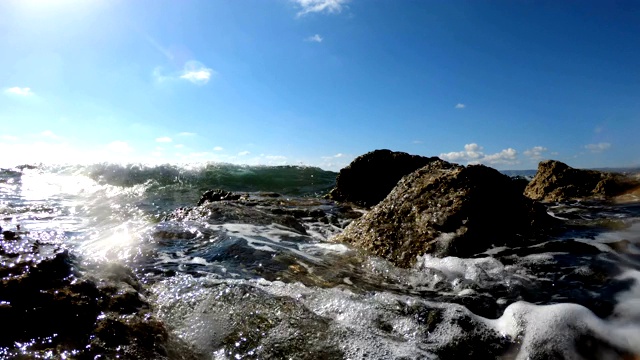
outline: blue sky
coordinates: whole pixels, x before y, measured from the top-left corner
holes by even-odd
[[[0,166],[28,162],[85,163],[106,161],[160,163],[226,162],[244,164],[302,164],[337,170],[367,151],[382,148],[441,158],[460,163],[482,163],[501,169],[534,169],[540,159],[557,159],[577,167],[640,166],[640,3],[636,1],[525,1],[239,0],[167,1],[3,0],[0,6]]]

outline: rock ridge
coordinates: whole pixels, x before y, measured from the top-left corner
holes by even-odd
[[[346,167],[341,169],[336,179],[336,185],[327,196],[330,199],[342,202],[350,202],[360,206],[369,207],[374,206],[385,198],[403,176],[407,175],[431,162],[440,160],[436,157],[426,157],[400,152],[396,152],[386,149],[372,151],[357,157]]]
[[[494,169],[482,165],[460,166],[436,159],[401,180],[386,198],[362,217],[353,221],[335,240],[349,243],[386,259],[401,267],[410,267],[418,256],[429,252],[437,256],[451,256],[468,257],[486,250],[493,246],[509,243],[517,243],[530,234],[548,227],[555,222],[547,213],[544,206],[522,195],[521,188],[510,178]]]

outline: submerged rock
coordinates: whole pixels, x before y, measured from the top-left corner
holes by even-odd
[[[524,194],[531,199],[548,202],[563,201],[575,198],[591,198],[595,197],[606,198],[622,194],[626,191],[640,186],[640,182],[620,174],[591,170],[576,169],[571,167],[564,163],[553,160],[547,160],[539,163],[538,170],[535,176],[525,189]]]
[[[12,231],[8,230],[3,230],[3,229],[0,225],[0,233],[2,236],[4,240],[17,240],[21,239],[19,231],[17,232]],[[18,225],[17,227],[18,231],[20,228],[20,225]]]
[[[403,176],[407,175],[431,162],[440,160],[436,157],[425,157],[386,150],[376,150],[360,156],[355,159],[346,167],[340,170],[336,180],[336,185],[328,195],[330,199],[343,202],[350,202],[367,207],[374,206],[385,198]]]
[[[239,194],[235,194],[231,192],[219,189],[214,190],[210,190],[205,192],[201,197],[197,205],[201,205],[207,202],[212,202],[228,200],[236,200],[240,199],[241,195]]]
[[[417,256],[431,252],[437,256],[452,256],[467,257],[497,245],[516,242],[524,236],[555,223],[542,205],[524,197],[511,179],[494,169],[479,165],[465,167],[438,160],[403,178],[388,196],[364,216],[354,221],[334,240],[347,242],[385,258],[402,267],[408,267],[414,263]]]
[[[12,231],[2,231],[2,229],[0,226],[0,231],[3,236],[4,240],[16,240],[20,239],[20,237],[16,232]]]
[[[286,227],[300,234],[305,235],[307,234],[306,230],[300,221],[293,216],[285,214],[275,214],[270,211],[266,211],[252,206],[247,206],[240,203],[207,202],[200,206],[183,208],[178,209],[165,217],[164,221],[203,221],[207,223],[216,225],[229,224],[242,224],[263,225],[278,224]]]
[[[304,224],[319,222],[333,225],[342,228],[352,219],[359,217],[361,213],[345,205],[340,206],[330,205],[330,201],[322,199],[310,198],[286,199],[275,193],[234,193],[221,190],[211,190],[204,193],[196,206],[179,208],[163,217],[162,221],[190,221],[203,222],[214,225],[233,224],[267,225],[276,224],[286,227],[296,233],[303,235],[308,235]]]

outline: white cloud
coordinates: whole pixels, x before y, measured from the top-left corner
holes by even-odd
[[[181,132],[177,134],[179,135],[177,136],[194,136],[198,134],[191,132]]]
[[[498,153],[493,154],[489,155],[485,155],[482,159],[482,163],[494,165],[511,165],[517,163],[517,151],[512,148],[507,148]]]
[[[29,87],[22,87],[24,88],[18,87],[12,87],[5,90],[5,93],[11,95],[25,96],[29,96],[34,94]]]
[[[611,145],[610,143],[602,142],[601,143],[584,145],[586,146],[584,147],[594,153],[598,153],[608,149],[612,146]]]
[[[456,152],[442,153],[438,156],[442,159],[448,161],[455,162],[468,160],[466,158],[466,153],[463,151],[459,152]]]
[[[185,64],[182,74],[181,73],[180,78],[191,82],[198,85],[202,85],[206,84],[215,73],[215,71],[211,69],[206,67],[202,64],[196,61],[190,61]]]
[[[177,144],[173,146],[176,148],[184,148],[184,145],[182,144]]]
[[[9,141],[17,141],[18,139],[18,137],[10,135],[0,135],[0,140]]]
[[[50,130],[46,130],[38,134],[39,137],[41,137],[55,140],[59,140],[61,138]]]
[[[543,153],[549,150],[545,147],[541,146],[536,146],[532,148],[524,151],[524,155],[530,158],[535,160],[539,160],[543,158],[542,152]]]
[[[312,36],[306,38],[305,41],[311,42],[315,42],[320,43],[323,41],[323,37],[318,34],[316,34]]]
[[[223,147],[217,146],[212,149],[215,151],[222,151],[224,150]]]
[[[185,63],[185,64],[182,70],[175,72],[171,72],[167,73],[162,67],[156,67],[153,71],[153,77],[158,83],[162,83],[170,81],[185,80],[197,85],[203,85],[209,82],[212,76],[216,74],[214,70],[205,66],[200,62],[191,60]]]
[[[248,151],[242,151],[238,153],[238,156],[245,156],[250,154],[250,152]]]
[[[172,139],[170,137],[166,137],[160,137],[155,139],[156,142],[164,143],[168,143],[172,142]]]
[[[458,109],[462,109],[466,108],[466,105],[461,103],[459,103],[455,105],[455,108]]]
[[[297,16],[303,16],[310,13],[320,13],[324,12],[329,13],[337,13],[341,12],[348,0],[293,0],[301,9],[297,14]]]
[[[330,156],[322,156],[320,162],[316,165],[324,169],[337,171],[342,168],[346,167],[353,158],[353,156],[346,154],[342,153],[338,153]]]
[[[122,154],[124,154],[133,152],[133,148],[126,142],[122,141],[113,141],[107,145],[107,149],[112,152]]]
[[[471,158],[472,159],[477,159],[481,157],[482,157],[483,153],[482,154],[483,147],[475,143],[470,143],[472,144],[467,144],[464,146],[467,156]]]
[[[462,161],[470,162],[478,159],[483,156],[482,149],[484,148],[475,143],[471,143],[464,146],[465,151],[444,153],[440,154],[440,158],[445,159],[443,160],[451,161],[455,162]]]
[[[443,153],[438,156],[442,159],[453,162],[465,162],[468,164],[478,164],[501,165],[512,165],[518,163],[517,152],[514,148],[508,148],[493,154],[485,154],[483,151],[483,147],[475,143],[474,143],[464,145],[464,151]]]

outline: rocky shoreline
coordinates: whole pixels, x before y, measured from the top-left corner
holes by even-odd
[[[274,193],[262,194],[234,193],[219,189],[206,191],[196,206],[177,209],[164,217],[165,221],[205,220],[208,224],[241,223],[279,224],[306,236],[305,223],[322,222],[343,230],[331,239],[335,242],[344,242],[386,259],[401,267],[408,267],[414,264],[417,257],[426,254],[438,256],[474,257],[493,247],[505,245],[525,246],[543,242],[551,236],[567,229],[567,223],[548,215],[546,208],[549,204],[571,200],[594,201],[612,201],[634,195],[640,188],[640,181],[632,177],[598,171],[574,169],[560,162],[552,160],[541,162],[537,174],[531,181],[506,176],[491,168],[480,165],[462,166],[446,162],[435,157],[424,157],[386,150],[376,150],[358,157],[337,175],[336,186],[324,197],[336,203],[328,203],[318,199],[288,199]]]
[[[203,232],[210,231],[208,227],[229,224],[249,224],[282,227],[292,234],[310,237],[314,224],[326,224],[331,231],[322,235],[335,243],[346,243],[357,249],[387,260],[400,268],[420,267],[426,257],[495,258],[505,264],[516,261],[514,257],[545,252],[561,252],[583,257],[587,273],[541,266],[539,270],[556,279],[552,290],[585,306],[599,316],[608,316],[614,307],[608,295],[629,287],[628,281],[612,279],[607,259],[592,257],[603,252],[596,247],[567,238],[556,239],[558,233],[567,234],[583,225],[572,217],[573,212],[563,213],[561,207],[553,217],[547,212],[550,206],[560,207],[568,201],[593,202],[638,201],[640,178],[590,170],[578,170],[556,161],[541,161],[535,177],[525,185],[522,179],[514,179],[483,165],[461,166],[432,157],[423,157],[385,150],[377,150],[358,157],[338,175],[335,188],[325,198],[290,198],[274,193],[234,193],[222,190],[208,190],[195,206],[175,209],[159,220],[160,224],[193,223]],[[75,358],[121,358],[188,359],[199,358],[155,316],[145,286],[131,269],[123,265],[90,264],[80,261],[64,247],[59,239],[50,239],[47,233],[31,233],[21,237],[7,229],[0,240],[0,317],[7,326],[0,327],[0,357],[14,358],[24,356],[28,345],[30,356],[66,355]],[[468,296],[439,296],[442,301],[462,304],[475,313],[490,318],[500,316],[507,304],[496,305],[496,299]],[[281,279],[310,286],[325,286],[322,280],[309,280],[309,269],[283,256],[282,265],[283,279],[271,274],[267,281]],[[495,287],[495,297],[545,303],[553,300],[544,293],[529,292],[523,285],[510,288]],[[166,226],[157,228],[150,237],[157,243],[191,240],[195,235]],[[473,352],[476,345],[470,343],[449,352]],[[243,264],[258,277],[263,264]],[[623,241],[608,244],[613,250],[631,246]],[[613,220],[603,219],[603,226],[615,226]],[[435,311],[429,318],[428,327],[439,315]],[[605,289],[606,295],[593,295],[596,289]],[[344,276],[336,269],[336,276],[341,282]],[[573,289],[573,284],[580,284],[580,289]]]
[[[493,169],[480,165],[460,166],[435,158],[421,158],[427,165],[413,171],[406,167],[394,167],[396,176],[403,174],[400,181],[387,194],[382,201],[372,206],[366,215],[352,222],[334,241],[345,242],[387,259],[399,266],[408,267],[414,264],[417,257],[423,255],[470,257],[494,247],[504,245],[517,246],[530,245],[544,241],[550,233],[560,229],[565,230],[565,224],[548,215],[544,203],[572,200],[610,200],[640,190],[640,181],[632,177],[599,171],[574,169],[563,163],[551,160],[540,162],[536,176],[522,189],[522,179],[513,179]],[[350,194],[351,182],[343,183],[343,177],[358,178],[370,175],[372,169],[380,169],[392,159],[415,159],[409,154],[377,150],[359,157],[339,174],[336,186],[331,192],[353,202],[372,204],[358,193]],[[380,194],[388,188],[387,179],[377,182],[375,177],[369,177],[367,187]],[[354,171],[364,163],[369,167],[360,174]],[[382,157],[379,165],[375,162]]]
[[[169,352],[181,347],[178,340],[170,336],[165,326],[153,316],[142,285],[129,268],[116,264],[93,266],[90,276],[86,268],[91,265],[82,264],[60,244],[47,240],[46,234],[32,233],[28,239],[3,240],[0,249],[4,258],[13,259],[8,263],[4,261],[0,270],[0,318],[4,324],[0,329],[0,358],[46,358],[52,355],[81,359],[110,358],[138,359],[142,358],[155,359],[177,358]]]

